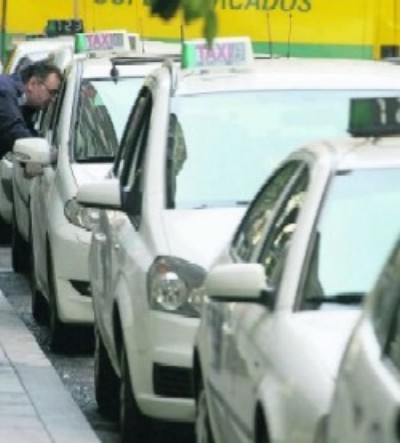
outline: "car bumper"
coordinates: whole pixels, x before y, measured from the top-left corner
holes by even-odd
[[[146,331],[141,328],[141,336],[147,335],[148,340],[142,340],[128,351],[129,365],[133,387],[139,407],[144,414],[160,419],[175,421],[190,422],[194,420],[195,407],[192,386],[192,352],[195,332],[198,324],[198,319],[188,318],[150,311]]]
[[[66,323],[92,324],[94,320],[93,309],[88,274],[88,257],[91,233],[83,229],[66,222],[61,224],[52,232],[51,239],[51,249],[54,267],[58,312],[60,320]]]

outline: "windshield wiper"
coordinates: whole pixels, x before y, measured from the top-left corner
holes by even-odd
[[[361,304],[366,293],[360,292],[345,292],[323,297],[314,297],[306,298],[304,302],[309,303],[322,304],[325,303],[341,304],[350,305],[356,305]]]

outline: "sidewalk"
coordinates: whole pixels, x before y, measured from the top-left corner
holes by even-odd
[[[55,370],[40,348],[35,339],[23,322],[17,316],[0,290],[0,442],[25,443],[94,443],[99,441],[95,433],[63,384]]]

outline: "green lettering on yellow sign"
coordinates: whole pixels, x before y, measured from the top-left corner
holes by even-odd
[[[111,4],[116,6],[125,5],[131,5],[133,4],[133,0],[94,0],[94,3],[98,5],[100,5]]]
[[[285,12],[309,12],[312,8],[312,0],[217,0],[217,5],[219,5],[221,9],[226,10],[261,10],[268,11],[279,10]]]

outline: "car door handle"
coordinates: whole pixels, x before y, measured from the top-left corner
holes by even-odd
[[[230,323],[224,322],[222,326],[222,329],[225,336],[229,336],[233,335],[233,329]]]
[[[95,233],[94,236],[95,240],[99,242],[100,243],[105,243],[107,238],[105,234],[103,233]]]

